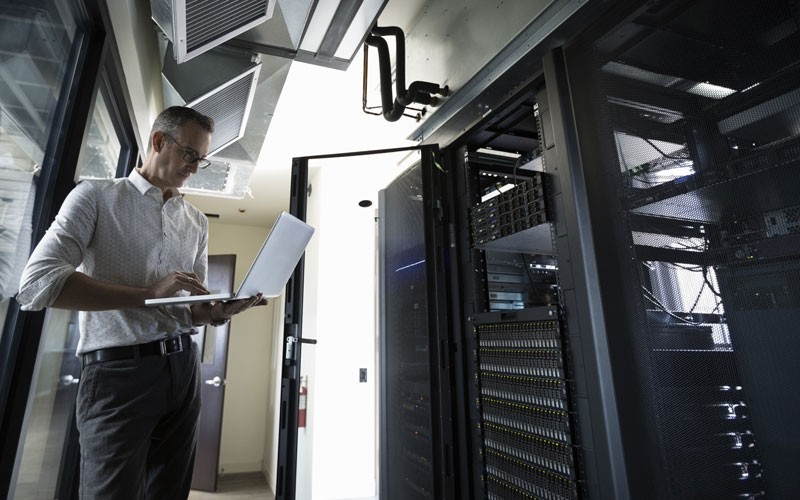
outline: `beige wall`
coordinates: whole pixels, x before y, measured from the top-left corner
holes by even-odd
[[[249,472],[267,470],[266,465],[272,461],[271,453],[265,452],[265,443],[272,434],[275,422],[274,405],[274,379],[280,376],[280,367],[275,365],[275,347],[280,340],[274,332],[275,311],[279,311],[282,298],[270,300],[269,305],[252,309],[234,318],[231,323],[225,398],[224,402],[220,459],[220,471],[226,473]],[[234,288],[238,287],[270,228],[219,224],[211,222],[209,226],[209,254],[237,254]]]

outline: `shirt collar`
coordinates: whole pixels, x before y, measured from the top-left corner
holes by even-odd
[[[133,169],[129,175],[129,179],[141,194],[146,195],[154,189],[160,199],[163,195],[162,190],[148,181],[147,179],[143,177],[137,169]],[[173,196],[169,199],[183,200],[183,193],[179,193],[179,196]]]
[[[158,190],[160,192],[161,190],[152,184],[139,173],[138,169],[133,169],[129,175],[129,179],[141,194],[146,194],[149,190],[154,189]]]

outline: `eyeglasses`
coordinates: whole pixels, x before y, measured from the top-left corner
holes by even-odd
[[[199,156],[195,150],[186,147],[177,142],[171,135],[164,133],[164,135],[177,145],[183,150],[183,160],[190,164],[197,162],[199,169],[204,169],[210,166],[211,162],[207,158]]]

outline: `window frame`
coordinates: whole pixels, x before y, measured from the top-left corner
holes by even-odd
[[[98,92],[103,91],[122,147],[116,177],[127,175],[140,157],[132,120],[133,112],[107,8],[103,0],[83,0],[70,3],[77,27],[67,63],[48,139],[41,173],[37,181],[37,194],[34,203],[32,226],[32,248],[41,239],[67,195],[75,185],[73,180],[87,127],[90,122],[93,101]],[[15,469],[25,428],[25,415],[44,324],[45,311],[22,312],[15,299],[11,297],[0,343],[0,441],[4,442],[4,452],[0,458],[0,498],[7,498],[15,480]],[[78,461],[72,460],[70,465],[63,463],[57,488],[58,498],[72,498],[77,491]],[[64,445],[62,458],[79,454],[73,420]]]

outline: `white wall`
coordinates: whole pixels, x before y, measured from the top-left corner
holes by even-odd
[[[409,26],[405,26],[406,42],[407,84],[417,79],[449,86],[452,92],[456,92],[465,84],[497,54],[547,8],[554,4],[555,0],[433,0],[428,2]],[[389,3],[387,15],[398,15],[392,11],[403,8],[403,3],[395,1]]]
[[[310,173],[312,192],[309,198],[308,221],[318,229],[306,253],[306,275],[303,322],[303,336],[318,339],[317,345],[303,347],[301,374],[308,376],[308,428],[300,430],[298,441],[298,472],[297,495],[299,499],[327,500],[371,497],[377,494],[377,413],[376,286],[377,192],[403,169],[397,164],[408,152],[399,154],[315,161]],[[359,383],[359,368],[367,368],[367,383]],[[373,207],[361,208],[357,203],[365,199],[373,201]]]

